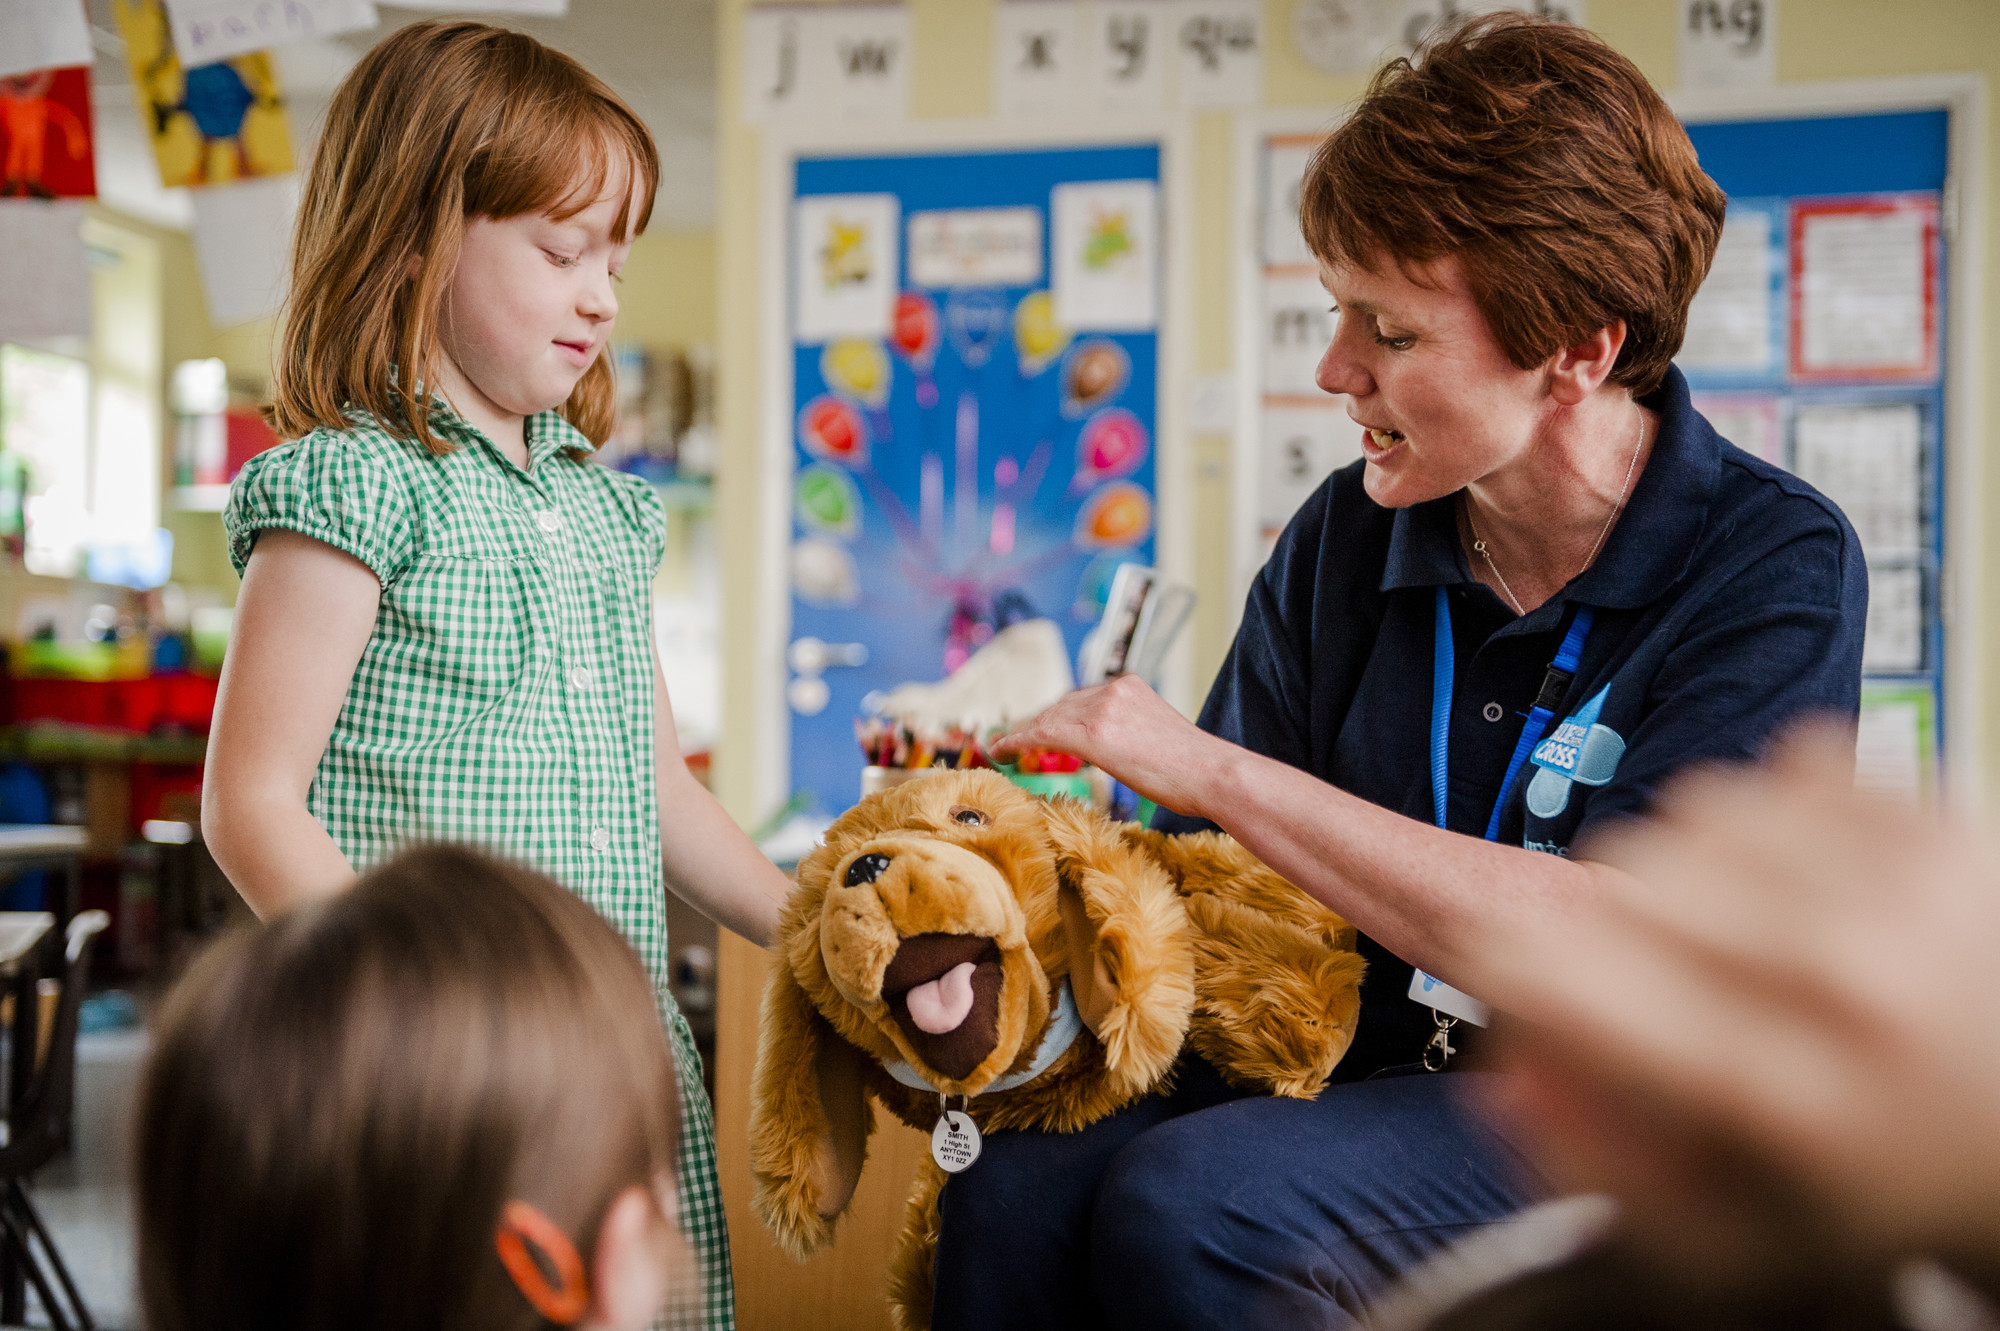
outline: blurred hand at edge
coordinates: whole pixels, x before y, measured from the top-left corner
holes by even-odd
[[[1497,1107],[1561,1186],[1614,1193],[1637,1240],[1709,1280],[1762,1279],[1806,1265],[1934,1253],[1994,1290],[2000,1240],[2000,852],[1966,823],[1852,789],[1852,732],[1811,726],[1783,741],[1763,767],[1696,772],[1666,790],[1652,818],[1620,826],[1585,852],[1632,875],[1553,923],[1545,917],[1491,940],[1493,966],[1505,979],[1507,1013],[1495,1034],[1503,1068]]]

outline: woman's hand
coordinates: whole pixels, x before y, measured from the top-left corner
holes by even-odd
[[[1104,684],[1073,692],[1029,722],[994,742],[989,748],[994,757],[1005,762],[1025,749],[1038,748],[1076,755],[1162,807],[1190,816],[1214,818],[1211,809],[1221,770],[1238,748],[1197,728],[1135,675],[1121,675]]]

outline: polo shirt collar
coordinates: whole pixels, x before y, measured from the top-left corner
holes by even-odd
[[[1640,401],[1660,415],[1659,432],[1645,468],[1597,560],[1550,602],[1577,601],[1603,608],[1628,609],[1650,604],[1685,574],[1692,561],[1720,475],[1722,441],[1705,419],[1693,410],[1684,374],[1671,365],[1660,388]],[[1475,581],[1462,555],[1457,529],[1456,494],[1396,511],[1380,587],[1384,592],[1406,587],[1447,586]]]

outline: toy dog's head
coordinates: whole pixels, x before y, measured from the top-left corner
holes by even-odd
[[[1059,931],[1057,855],[1048,834],[1045,806],[994,773],[947,773],[903,784],[859,806],[829,830],[825,844],[799,865],[798,921],[785,949],[794,974],[843,1037],[879,1059],[900,1059],[941,1092],[975,1095],[1012,1065],[1050,1015],[1051,987],[1046,963],[1066,970],[1067,954]]]
[[[1033,1063],[1068,983],[1088,1041],[1102,1048],[1101,1082],[1110,1095],[1135,1095],[1165,1075],[1183,1042],[1193,1001],[1193,952],[1185,908],[1164,870],[1099,815],[1070,802],[1044,803],[990,771],[935,773],[869,797],[831,826],[822,846],[802,860],[782,924],[765,1004],[753,1119],[752,1152],[768,1219],[802,1251],[825,1239],[813,1223],[843,1209],[858,1172],[867,1111],[860,1101],[867,1063],[889,1068],[946,1094],[976,1096]]]

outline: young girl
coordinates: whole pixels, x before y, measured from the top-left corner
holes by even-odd
[[[166,1003],[143,1079],[137,1135],[140,1282],[146,1325],[157,1331],[521,1331],[554,1324],[644,1331],[686,1266],[671,1217],[676,1128],[673,1061],[655,1015],[651,984],[631,949],[592,911],[545,877],[459,849],[421,848],[371,872],[347,893],[289,914],[266,929],[237,931],[205,955]]]
[[[657,155],[645,128],[617,96],[573,61],[519,34],[469,22],[422,22],[400,29],[365,56],[334,96],[302,198],[287,316],[276,353],[273,422],[290,443],[254,458],[238,479],[224,520],[242,585],[210,743],[203,830],[219,865],[262,916],[333,891],[410,841],[469,841],[543,869],[599,910],[633,943],[651,973],[681,1074],[684,1118],[681,1219],[703,1265],[708,1326],[733,1326],[728,1246],[714,1168],[711,1118],[690,1033],[669,997],[662,877],[712,918],[763,946],[790,886],[685,769],[650,637],[651,582],[664,545],[664,514],[646,484],[589,462],[613,420],[613,379],[606,348],[617,306],[613,283],[656,192]]]

